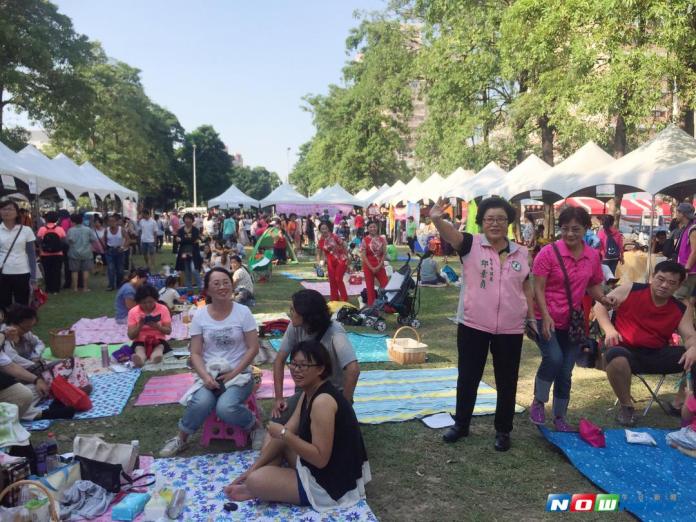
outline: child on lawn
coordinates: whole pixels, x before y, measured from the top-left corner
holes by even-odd
[[[136,367],[142,367],[147,361],[157,364],[161,362],[163,354],[170,349],[165,337],[171,333],[171,316],[167,306],[158,302],[159,294],[154,286],[146,284],[136,290],[135,299],[136,305],[128,312],[128,337],[133,340],[132,348],[134,352],[132,360]]]

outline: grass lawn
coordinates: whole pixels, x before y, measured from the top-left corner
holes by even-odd
[[[575,493],[598,492],[557,450],[543,439],[525,413],[516,415],[510,452],[501,454],[493,450],[494,429],[492,416],[474,417],[470,436],[453,445],[443,444],[440,431],[429,429],[419,420],[362,427],[374,479],[368,486],[368,502],[380,520],[391,521],[415,520],[430,521],[461,520],[553,520],[559,515],[544,513],[548,493]],[[138,438],[143,452],[156,454],[165,440],[175,434],[182,407],[177,405],[134,408],[132,404],[145,382],[154,373],[143,373],[129,404],[118,417],[89,421],[61,421],[52,426],[64,451],[70,451],[73,436],[78,433],[103,433],[106,440],[123,442]],[[446,318],[456,312],[458,288],[423,288],[420,318],[422,340],[429,345],[429,366],[455,366],[457,358],[455,337],[456,326]],[[49,328],[69,326],[82,317],[113,315],[114,292],[105,292],[105,277],[95,276],[91,283],[93,290],[89,295],[66,292],[51,297],[42,309],[36,332],[46,340]],[[612,408],[614,397],[603,372],[578,368],[575,372],[570,417],[575,424],[582,416],[606,428],[617,427]],[[286,311],[292,293],[300,288],[299,283],[276,274],[270,283],[257,285],[257,312]],[[525,340],[516,402],[526,407],[531,402],[534,376],[540,360],[538,348]],[[676,428],[679,420],[664,415],[659,407],[653,407],[641,425]],[[230,446],[213,443],[209,449],[194,445],[186,455],[228,451]],[[362,364],[362,370],[402,368],[394,363]],[[483,377],[486,382],[495,387],[490,360]],[[634,397],[646,400],[648,393],[634,385]],[[312,263],[306,262],[286,270],[307,269]],[[397,321],[389,317],[389,332],[394,333]],[[596,515],[585,515],[582,520],[607,519]],[[264,410],[270,411],[270,401],[263,401]],[[618,514],[611,518],[629,519],[628,515]],[[38,432],[34,438],[40,440],[46,435]],[[172,261],[168,254],[158,261]],[[672,391],[671,380],[663,389]]]

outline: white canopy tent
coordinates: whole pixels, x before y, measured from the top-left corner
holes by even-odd
[[[370,196],[377,192],[379,190],[376,186],[372,186],[370,189],[366,190],[365,196],[364,196],[365,198]],[[389,185],[384,184],[387,186]]]
[[[91,177],[101,180],[105,186],[109,187],[111,191],[110,193],[116,195],[122,199],[128,198],[134,201],[138,200],[138,193],[116,182],[104,174],[88,161],[79,167],[82,172]]]
[[[540,172],[535,175],[529,177],[525,185],[520,184],[515,187],[514,191],[507,187],[507,194],[510,200],[514,201],[518,199],[530,198],[543,201],[546,203],[551,204],[570,195],[578,185],[578,181],[584,173],[611,163],[615,161],[613,157],[607,153],[594,142],[589,141],[574,153],[564,160],[553,167]]]
[[[501,190],[500,196],[510,200],[512,195],[516,195],[524,191],[529,185],[529,180],[542,173],[552,168],[551,166],[534,154],[533,153],[511,170],[505,177],[505,184]]]
[[[420,194],[420,189],[423,183],[415,176],[399,191],[397,191],[389,197],[389,199],[384,202],[394,205],[402,203],[415,202],[419,200],[422,196]]]
[[[421,198],[426,205],[430,201],[434,202],[442,197],[446,180],[442,177],[439,173],[435,172],[422,183],[420,192]]]
[[[0,175],[2,175],[2,188],[5,190],[16,190],[16,183],[14,178],[23,182],[28,186],[30,193],[36,193],[37,179],[40,175],[24,167],[16,157],[16,153],[0,142]],[[51,179],[43,179],[44,183],[50,183]]]
[[[223,209],[227,209],[242,206],[247,208],[259,206],[259,201],[250,197],[244,193],[234,185],[231,185],[225,192],[218,196],[208,200],[208,207],[218,207]]]
[[[363,199],[365,198],[367,193],[367,189],[362,189],[352,196],[356,197],[358,199]]]
[[[261,207],[266,207],[281,204],[311,204],[312,202],[298,192],[288,183],[284,183],[272,191],[266,198],[262,199],[259,203]]]
[[[104,182],[89,175],[80,169],[80,167],[64,154],[60,153],[51,161],[55,164],[62,168],[64,173],[69,176],[77,184],[81,184],[87,192],[98,195],[102,199],[110,193],[110,188],[106,186]]]
[[[657,172],[647,181],[646,191],[652,194],[660,193],[674,197],[680,200],[692,197],[696,192],[696,158],[675,165]]]
[[[388,202],[391,197],[395,196],[404,189],[405,185],[403,181],[397,180],[394,184],[373,200],[372,203],[379,205],[382,205]]]
[[[391,188],[388,184],[385,183],[380,187],[371,195],[364,198],[364,201],[367,206],[371,205]]]
[[[313,203],[335,205],[348,205],[364,207],[366,203],[352,195],[339,184],[338,183],[320,191],[320,192],[309,198],[309,201]]]
[[[459,167],[449,175],[444,181],[442,188],[442,192],[441,196],[445,196],[449,191],[459,185],[464,183],[475,175],[475,172],[472,170],[466,170],[461,167]]]
[[[31,145],[27,145],[26,147],[16,154],[17,161],[27,170],[36,175],[37,184],[35,192],[39,195],[47,189],[54,188],[58,191],[59,197],[64,200],[61,190],[67,190],[76,198],[88,191],[82,184],[73,179],[71,175],[65,172],[63,167],[59,164],[54,163],[47,157]]]
[[[658,133],[655,137],[636,149],[615,161],[606,164],[585,173],[575,181],[567,195],[575,196],[606,197],[620,196],[625,193],[645,191],[651,192],[648,188],[651,179],[660,171],[696,157],[696,139],[674,125],[670,125]]]
[[[450,197],[455,197],[469,201],[478,198],[497,194],[504,185],[504,177],[507,172],[492,161],[472,177],[450,189],[446,192],[445,196]]]

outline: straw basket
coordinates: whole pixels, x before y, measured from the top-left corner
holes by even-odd
[[[76,345],[75,331],[71,330],[67,331],[67,333],[62,333],[63,329],[51,329],[49,332],[49,341],[52,354],[59,359],[65,359],[73,357]]]
[[[42,491],[48,499],[49,518],[50,522],[59,522],[60,518],[58,514],[57,505],[55,500],[51,492],[39,482],[28,480],[20,480],[6,487],[0,494],[0,502],[12,489],[24,486],[34,487]]]
[[[426,362],[427,349],[427,345],[421,342],[420,334],[413,328],[409,326],[403,326],[396,331],[392,339],[387,340],[388,354],[391,360],[399,364],[417,364]],[[402,337],[400,338],[397,336],[404,330],[411,330],[415,335],[415,339]]]

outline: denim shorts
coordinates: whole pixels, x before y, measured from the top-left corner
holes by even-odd
[[[153,242],[142,242],[140,246],[141,246],[141,253],[144,255],[151,255],[155,253],[155,243]]]

